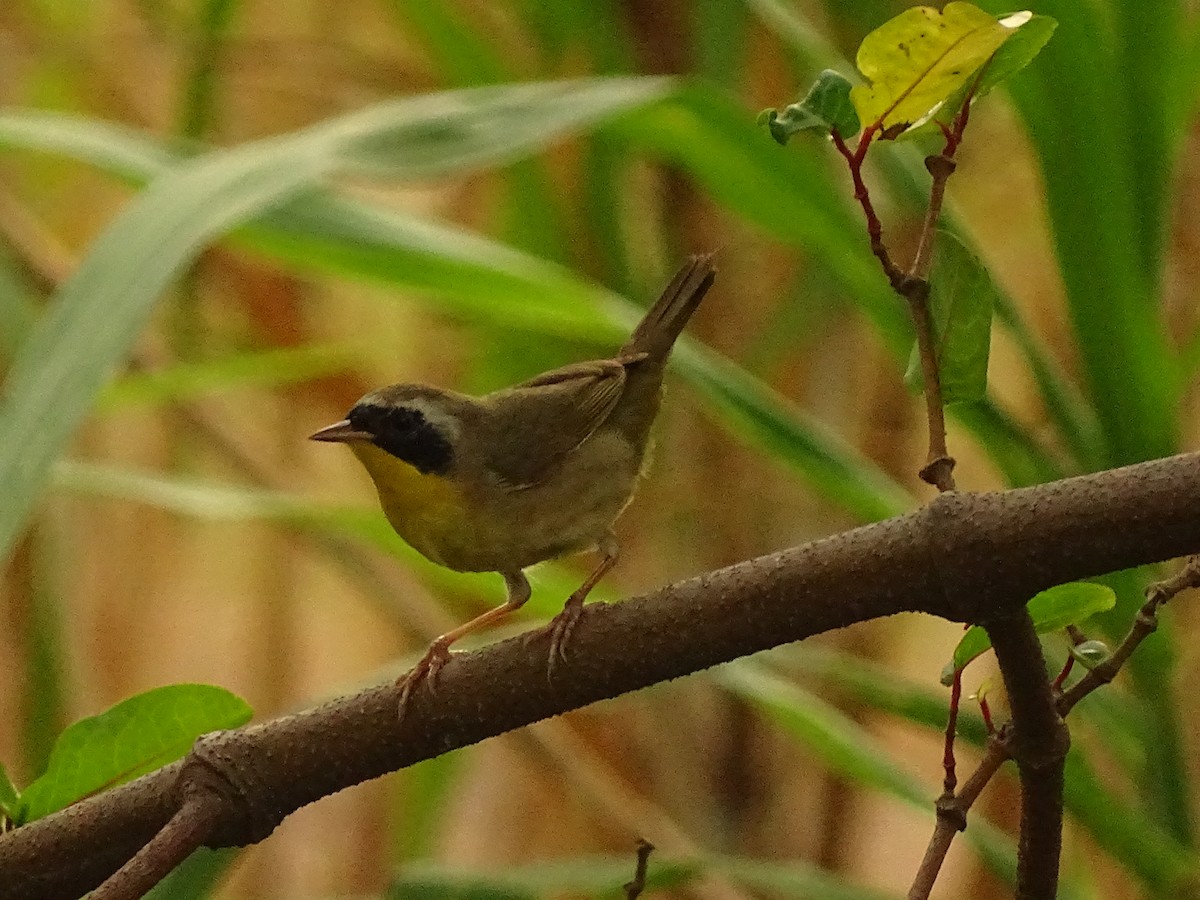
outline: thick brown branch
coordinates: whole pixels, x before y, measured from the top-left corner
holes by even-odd
[[[1070,742],[1069,733],[1058,712],[1038,637],[1028,612],[1023,607],[1017,615],[985,623],[1005,683],[1012,715],[1012,727],[1006,743],[1010,755],[1016,760],[1021,784],[1021,818],[1016,895],[1019,900],[1052,900],[1056,897],[1061,845],[1064,766]]]
[[[300,806],[359,782],[562,712],[837,627],[903,611],[922,611],[957,621],[989,623],[1020,613],[1028,597],[1054,584],[1200,551],[1200,455],[1192,454],[1026,489],[994,494],[943,494],[917,512],[704,575],[619,604],[591,604],[579,624],[569,662],[548,682],[543,654],[529,654],[519,638],[455,657],[442,671],[436,696],[424,690],[414,693],[402,728],[395,716],[397,689],[386,685],[292,716],[205,738],[188,765],[175,764],[0,837],[0,899],[75,898],[118,869],[173,818],[192,781],[216,775],[229,789],[210,846],[237,845],[262,839],[282,819]]]

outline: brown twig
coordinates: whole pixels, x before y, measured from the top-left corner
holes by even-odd
[[[956,668],[953,677],[947,724],[945,731],[943,763],[944,771],[943,796],[953,796],[957,785],[956,763],[954,749],[958,717],[960,709],[962,690],[962,670]]]
[[[1002,739],[996,734],[989,741],[987,751],[983,759],[956,795],[943,795],[936,803],[937,819],[934,832],[907,896],[908,900],[927,900],[939,874],[946,855],[956,834],[967,828],[967,813],[984,788],[1009,756]]]
[[[1160,608],[1182,590],[1200,587],[1200,556],[1194,556],[1172,577],[1149,585],[1145,591],[1146,601],[1139,610],[1129,632],[1111,656],[1092,667],[1079,681],[1058,697],[1057,704],[1060,715],[1065,716],[1085,697],[1100,687],[1111,682],[1138,646],[1157,629],[1157,615]]]
[[[926,463],[919,472],[921,479],[943,492],[955,490],[953,472],[955,461],[947,449],[944,405],[934,327],[929,302],[929,281],[922,279],[906,279],[899,291],[908,303],[916,331],[918,350],[923,375],[929,438],[929,446]]]
[[[637,843],[635,877],[630,881],[623,885],[627,900],[637,900],[645,888],[648,862],[650,854],[654,851],[655,847],[643,838],[639,837]]]
[[[210,838],[222,812],[221,800],[215,795],[207,792],[195,792],[178,810],[167,824],[125,864],[90,895],[90,900],[139,900],[191,854],[198,849]]]
[[[882,239],[882,224],[870,198],[869,190],[863,178],[862,169],[864,161],[872,140],[878,129],[875,124],[865,128],[859,138],[855,150],[851,151],[836,128],[831,130],[831,137],[836,149],[845,159],[848,165],[855,191],[854,196],[863,210],[866,219],[870,248],[879,261],[893,289],[899,291],[899,287],[904,277],[904,273],[892,260],[885,244]]]

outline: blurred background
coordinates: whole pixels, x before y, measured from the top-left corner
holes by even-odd
[[[392,100],[487,85],[613,76],[677,75],[675,82],[623,81],[614,102],[601,82],[579,82],[554,109],[518,92],[500,136],[456,158],[426,120],[429,164],[386,158],[409,108],[384,108],[382,139],[324,183],[234,231],[201,236],[145,323],[129,315],[133,338],[26,522],[0,582],[0,757],[18,785],[36,778],[63,727],[144,689],[176,682],[217,683],[248,699],[260,721],[401,673],[432,636],[501,601],[499,576],[457,576],[426,565],[391,534],[351,453],[305,440],[377,385],[413,379],[479,393],[612,348],[687,253],[718,249],[720,277],[689,330],[660,420],[652,473],[617,528],[624,556],[597,596],[613,599],[913,508],[932,495],[915,477],[927,448],[922,403],[902,385],[911,331],[869,250],[841,159],[816,138],[778,147],[754,117],[799,98],[821,67],[849,74],[862,36],[906,6],[881,0],[488,0],[94,0],[9,0],[0,13],[0,365],[11,366],[55,299],[107,302],[79,275],[143,266],[137,245],[96,240],[184,160],[330,122]],[[166,895],[238,898],[616,896],[633,871],[635,838],[651,840],[661,897],[896,897],[906,890],[931,832],[948,692],[937,684],[961,626],[907,615],[858,627],[575,712],[342,793],[290,817],[266,843],[240,853],[204,854]],[[1200,57],[1194,3],[1054,0],[1033,6],[1060,21],[1053,41],[1031,67],[975,107],[950,187],[946,223],[980,254],[999,290],[988,399],[953,408],[949,438],[961,490],[1013,487],[1195,448],[1200,179],[1195,114]],[[1064,897],[1180,896],[1196,887],[1197,607],[1184,595],[1119,685],[1089,699],[1074,717]],[[935,896],[1009,897],[1017,791],[1008,771],[988,791],[951,855]],[[896,259],[910,259],[927,190],[920,145],[877,146],[867,173]],[[488,642],[552,615],[592,562],[584,558],[538,568],[526,617]],[[1153,571],[1112,576],[1119,607],[1088,634],[1122,634]],[[425,112],[486,119],[492,107],[441,96]],[[984,731],[971,701],[959,750],[965,775]],[[984,662],[968,671],[967,690],[999,686]],[[28,399],[52,418],[65,400],[54,392]],[[1048,637],[1051,666],[1062,665],[1064,641]]]

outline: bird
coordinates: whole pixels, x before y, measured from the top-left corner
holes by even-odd
[[[558,660],[566,661],[568,645],[589,592],[615,566],[620,551],[612,527],[631,500],[646,468],[652,425],[660,406],[665,367],[674,344],[716,277],[712,254],[689,257],[613,358],[581,362],[548,371],[522,383],[476,397],[420,383],[395,384],[370,392],[356,402],[344,419],[310,434],[312,441],[347,443],[373,482],[384,514],[398,535],[430,561],[459,572],[498,572],[506,582],[506,602],[435,638],[413,669],[401,679],[400,717],[415,687],[427,680],[431,689],[455,642],[512,614],[530,598],[531,588],[524,570],[545,560],[588,551],[599,553],[599,563],[565,602],[562,612],[526,640],[550,636],[549,677]]]

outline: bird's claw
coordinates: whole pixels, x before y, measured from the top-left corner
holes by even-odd
[[[440,671],[449,660],[451,655],[448,646],[435,640],[413,668],[398,683],[401,689],[398,705],[398,720],[404,719],[409,701],[416,688],[423,682],[427,683],[431,692],[434,690],[437,677]]]
[[[559,662],[567,663],[567,649],[583,609],[583,598],[572,595],[568,600],[562,611],[543,627],[532,632],[525,638],[526,646],[546,636],[550,637],[550,648],[548,660],[548,678],[552,680]]]

